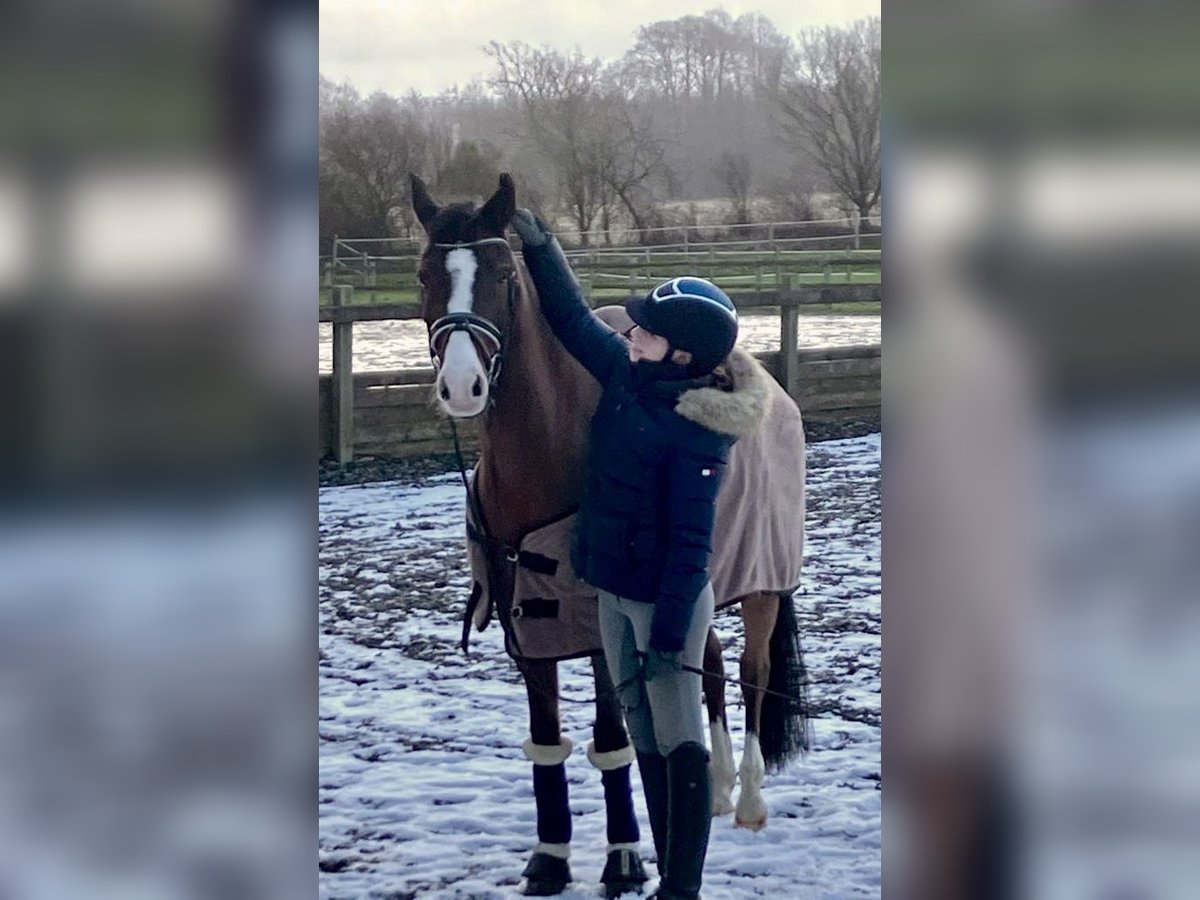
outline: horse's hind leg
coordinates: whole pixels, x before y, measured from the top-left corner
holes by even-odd
[[[702,679],[705,702],[709,720],[711,751],[709,766],[713,801],[713,816],[720,816],[733,811],[732,793],[736,778],[734,767],[732,744],[729,732],[725,704],[724,667],[721,646],[714,628],[710,627],[705,646],[703,667],[705,674]]]
[[[619,698],[616,694],[612,677],[603,653],[591,656],[596,694],[596,717],[593,728],[593,740],[587,748],[588,759],[601,773],[606,808],[607,860],[601,878],[606,897],[613,898],[632,891],[640,892],[641,886],[647,879],[639,852],[640,833],[633,803],[630,773],[635,754],[623,722]]]
[[[739,772],[741,787],[735,814],[735,825],[757,831],[764,827],[769,815],[761,790],[765,775],[765,764],[760,744],[762,703],[764,695],[760,689],[768,686],[770,674],[770,641],[779,609],[779,595],[771,593],[756,593],[743,599],[741,605],[745,636],[745,647],[741,661],[741,677],[747,717],[745,746]]]
[[[524,659],[520,664],[528,696],[531,736],[523,745],[524,752],[533,764],[533,778],[537,817],[538,843],[523,873],[526,880],[525,895],[546,896],[562,893],[571,878],[568,862],[571,826],[565,763],[572,749],[571,741],[561,736],[558,703],[558,675],[556,662]]]

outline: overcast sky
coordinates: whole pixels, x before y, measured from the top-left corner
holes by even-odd
[[[412,89],[428,94],[490,74],[490,61],[480,49],[492,39],[505,43],[515,39],[565,50],[578,46],[584,53],[611,61],[631,47],[636,29],[649,22],[696,14],[720,5],[734,18],[746,12],[763,12],[783,34],[793,36],[805,27],[845,23],[864,16],[880,14],[880,0],[765,0],[719,3],[690,0],[320,0],[320,72],[335,81],[350,80],[364,95],[379,89],[398,96]]]

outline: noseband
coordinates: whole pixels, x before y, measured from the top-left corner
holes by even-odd
[[[430,327],[429,348],[435,370],[440,370],[442,363],[441,354],[453,332],[465,331],[477,346],[483,350],[487,363],[489,389],[493,387],[500,373],[502,363],[503,335],[493,322],[472,312],[454,312],[435,320]],[[435,243],[434,247],[447,250],[473,248],[478,246],[498,243],[508,247],[508,240],[502,237],[493,237],[470,242],[454,243]],[[516,301],[517,274],[515,270],[508,278],[508,307],[510,318]]]

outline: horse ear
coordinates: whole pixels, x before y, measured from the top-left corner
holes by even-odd
[[[511,221],[515,213],[516,207],[514,183],[509,173],[502,173],[499,177],[499,186],[497,190],[482,208],[479,215],[483,222],[498,235],[503,235],[504,230]]]
[[[430,223],[439,211],[437,204],[431,199],[424,183],[417,175],[410,173],[411,194],[412,206],[423,228],[427,231]]]

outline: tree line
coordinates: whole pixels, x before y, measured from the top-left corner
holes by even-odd
[[[364,97],[351,86],[320,77],[320,179],[321,253],[328,253],[332,236],[412,235],[415,231],[407,196],[407,172],[421,173],[440,200],[490,195],[500,170],[513,171],[523,200],[582,234],[582,244],[617,227],[641,229],[690,224],[679,202],[716,198],[726,201],[729,223],[752,221],[755,197],[769,197],[772,218],[813,219],[813,194],[828,191],[863,219],[873,214],[880,201],[880,23],[877,17],[786,37],[761,13],[733,18],[720,9],[651,24],[640,27],[629,50],[614,62],[524,42],[490,43],[484,50],[492,64],[488,77],[431,97],[412,92],[400,98],[380,92]]]

